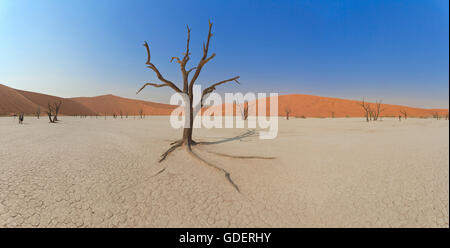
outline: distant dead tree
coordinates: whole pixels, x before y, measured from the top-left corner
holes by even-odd
[[[405,110],[401,110],[400,112],[402,116],[403,114],[403,116],[406,121],[407,117],[407,111]]]
[[[142,120],[143,118],[143,110],[141,107],[139,110],[139,115]]]
[[[435,119],[438,120],[440,119],[440,116],[438,112],[436,112],[433,114],[433,118],[437,118]]]
[[[380,117],[381,113],[386,109],[382,108],[382,100],[378,100],[380,101],[376,101],[376,104],[374,114],[374,121],[377,121]]]
[[[238,107],[239,106],[243,120],[247,120],[248,118],[249,112],[248,108],[249,109],[248,103],[249,102],[245,101],[243,107],[241,107],[241,104],[237,103]]]
[[[22,114],[19,114],[19,124],[23,124],[24,117],[24,113],[20,113]]]
[[[284,110],[286,115],[286,119],[289,120],[289,116],[291,112],[291,108],[288,106],[286,106]]]
[[[40,117],[41,111],[40,107],[37,107],[35,114],[38,120]]]
[[[56,123],[58,120],[57,116],[58,116],[59,111],[62,104],[62,103],[61,99],[60,101],[55,101],[52,106],[49,102],[48,105],[48,110],[46,111],[50,121],[50,123]]]
[[[122,120],[123,118],[123,114],[121,109],[120,111],[120,116]]]
[[[445,118],[445,120],[448,120],[449,117],[449,113],[446,113]]]
[[[62,101],[55,101],[54,104],[54,115],[53,119],[55,123],[56,122],[58,121],[58,116],[60,108],[62,104]]]
[[[113,113],[113,118],[116,119],[117,117],[116,113]]]
[[[125,113],[126,118],[128,118],[128,112]]]
[[[364,97],[362,101],[359,105],[360,105],[363,109],[365,112],[366,122],[369,122],[371,120],[372,116],[372,111],[370,105],[370,104],[365,102]]]
[[[335,118],[335,112],[333,110],[331,113],[331,117],[334,118]]]

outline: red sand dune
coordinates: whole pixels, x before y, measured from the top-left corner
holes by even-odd
[[[47,102],[51,103],[57,100],[62,100],[63,104],[61,110],[61,115],[105,115],[120,114],[120,110],[125,115],[138,115],[140,108],[145,115],[169,115],[175,107],[171,105],[138,100],[131,99],[110,95],[91,97],[63,98],[38,93],[16,90],[0,84],[0,115],[8,115],[23,112],[29,115],[33,115],[39,106],[43,114],[47,107]],[[348,100],[343,99],[297,94],[292,95],[285,95],[279,96],[278,103],[278,116],[286,116],[286,109],[290,109],[290,116],[295,117],[333,117],[359,117],[364,116],[364,112],[360,105],[360,101]],[[409,117],[431,117],[437,112],[441,115],[448,114],[448,109],[430,109],[416,108],[397,105],[383,104],[383,109],[382,116],[396,116],[400,115],[400,111],[406,111]],[[234,114],[241,115],[242,109],[242,102],[240,107],[234,104]],[[254,102],[249,104],[250,109],[256,109],[257,104]],[[221,105],[223,110],[225,105]]]
[[[364,111],[360,105],[362,101],[348,100],[335,98],[296,94],[288,95],[279,96],[279,115],[286,116],[286,109],[290,109],[290,115],[299,117],[303,116],[308,117],[330,117],[334,114],[335,117],[357,117],[364,116]],[[408,116],[415,117],[427,117],[432,116],[436,111],[441,115],[448,113],[448,109],[427,109],[410,107],[397,105],[385,104],[383,103],[381,108],[385,110],[380,114],[383,116],[396,116],[400,115],[400,111],[406,111]],[[375,109],[375,104],[372,103],[370,108]]]
[[[151,102],[124,98],[112,95],[104,95],[102,96],[90,97],[86,97],[70,98],[73,100],[87,107],[96,113],[103,115],[106,113],[108,115],[116,114],[119,115],[121,110],[123,115],[138,115],[141,108],[143,110],[143,114],[148,115],[169,115],[176,106],[165,104]]]
[[[45,115],[45,111],[47,110],[48,103],[52,104],[57,101],[62,101],[60,112],[61,115],[74,115],[78,114],[89,115],[95,115],[95,112],[91,110],[83,105],[73,100],[44,94],[19,90],[15,90],[20,94],[25,97],[38,106],[40,106],[42,114]],[[24,113],[28,114],[34,114],[37,108],[34,108]]]
[[[27,114],[35,112],[38,107],[37,105],[15,90],[4,85],[0,84],[0,115],[9,115],[15,113],[25,112]]]
[[[49,95],[13,89],[4,85],[0,84],[0,115],[10,115],[14,114],[23,113],[27,115],[34,115],[39,108],[41,112],[41,115],[45,115],[45,111],[47,110],[48,103],[52,104],[56,101],[63,101],[62,106],[60,112],[61,115],[72,115],[78,113],[90,114],[94,114],[94,112],[79,103],[75,102],[71,100]]]
[[[289,110],[290,117],[317,117],[321,118],[328,117],[361,117],[366,115],[361,105],[361,101],[349,100],[336,98],[296,94],[291,95],[282,95],[278,97],[278,116],[286,116],[286,110]],[[431,117],[437,112],[440,116],[448,114],[448,109],[427,109],[387,104],[382,104],[381,110],[382,108],[381,116],[388,117],[396,117],[400,115],[400,111],[406,111],[408,117]],[[222,109],[222,115],[225,115],[225,108],[233,109],[233,115],[242,115],[244,105],[241,101],[238,105],[229,103],[221,105]],[[261,100],[248,103],[250,116],[252,112],[256,113]],[[269,113],[270,99],[266,98],[266,105]],[[209,108],[209,111],[217,110],[221,106],[214,106]],[[375,103],[370,103],[371,108],[375,109]],[[203,112],[204,114],[207,108],[203,108]],[[211,111],[207,114],[210,115]],[[272,112],[270,115],[274,115]]]
[[[103,114],[111,115],[115,114],[119,115],[122,109],[124,115],[128,112],[129,115],[137,115],[142,107],[144,115],[169,115],[175,107],[170,105],[143,101],[124,98],[111,95],[92,97],[64,98],[27,91],[17,90],[0,84],[0,115],[8,115],[22,113],[33,116],[39,107],[41,111],[41,115],[45,115],[48,103],[53,103],[60,100],[63,101],[60,112],[61,115],[105,115]]]

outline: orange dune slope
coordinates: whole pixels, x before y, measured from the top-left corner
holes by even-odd
[[[0,115],[10,115],[16,113],[24,113],[28,115],[33,115],[39,107],[42,113],[47,109],[47,104],[59,100],[64,101],[61,110],[61,115],[120,115],[120,111],[124,115],[138,115],[141,109],[145,115],[168,115],[177,107],[172,105],[151,102],[120,97],[112,95],[107,95],[92,97],[63,98],[37,93],[14,89],[0,84]],[[364,111],[360,105],[361,101],[349,100],[336,98],[297,94],[291,95],[283,95],[278,97],[278,116],[285,116],[288,109],[290,117],[360,117],[364,116]],[[401,111],[406,111],[409,117],[430,117],[437,113],[442,116],[448,114],[448,109],[428,109],[386,104],[382,103],[382,116],[399,116]],[[214,109],[222,107],[224,113],[225,106],[229,106],[234,109],[232,114],[237,115],[242,115],[243,103],[235,104],[229,103],[212,107],[209,112]],[[249,103],[250,114],[256,109],[259,101]],[[269,106],[270,99],[267,100],[267,106]],[[375,108],[375,104],[371,103],[372,108]]]
[[[176,106],[165,104],[151,102],[139,100],[124,98],[112,95],[102,95],[104,96],[88,97],[83,97],[71,98],[71,100],[75,101],[85,106],[96,113],[103,115],[111,115],[115,114],[119,115],[121,111],[123,115],[138,115],[140,110],[142,109],[144,115],[169,115]]]
[[[321,117],[332,117],[333,115],[336,117],[359,117],[364,116],[365,112],[361,106],[361,101],[349,100],[336,98],[315,96],[298,94],[291,95],[287,95],[279,96],[279,115],[284,116],[286,115],[286,110],[290,110],[290,116]],[[411,107],[396,105],[382,103],[381,108],[384,111],[380,112],[382,116],[396,116],[400,115],[400,111],[406,111],[408,116],[413,117],[429,117],[437,112],[441,115],[448,113],[448,109],[428,109]],[[375,104],[371,102],[371,108],[375,110]]]
[[[23,112],[27,114],[33,113],[37,110],[38,106],[34,103],[21,94],[15,90],[4,85],[0,84],[0,115],[7,115],[21,113]]]
[[[289,111],[289,116],[294,117],[316,117],[320,118],[329,117],[362,117],[366,115],[361,105],[361,101],[343,99],[317,96],[298,94],[293,94],[291,95],[282,95],[278,97],[278,116],[286,116],[287,111]],[[406,111],[408,117],[431,117],[436,113],[442,116],[448,114],[448,109],[427,109],[388,104],[381,103],[381,116],[388,117],[396,117],[401,115],[401,111]],[[244,104],[241,102],[237,104],[227,103],[218,106],[206,107],[202,109],[203,113],[209,115],[214,111],[220,110],[220,106],[222,109],[222,115],[229,115],[225,113],[225,108],[231,109],[233,115],[243,115]],[[255,115],[251,113],[256,113],[262,100],[259,100],[248,103],[249,115]],[[274,113],[269,114],[270,98],[265,98],[267,115],[273,115]],[[377,105],[373,103],[368,103],[374,111]],[[266,115],[263,113],[258,113],[258,115]],[[208,112],[204,112],[208,109]]]
[[[47,109],[48,103],[52,104],[56,101],[62,101],[60,115],[111,115],[115,114],[119,115],[121,110],[124,115],[138,115],[140,108],[145,115],[169,115],[175,107],[171,105],[124,98],[110,95],[91,97],[63,98],[44,94],[20,90],[14,89],[4,85],[0,84],[0,115],[2,116],[23,113],[27,115],[34,115],[39,107],[42,116]]]
[[[10,115],[22,113],[26,115],[34,115],[39,108],[42,116],[47,109],[48,103],[52,104],[56,101],[63,101],[62,106],[60,112],[61,115],[73,115],[79,113],[90,115],[95,113],[81,104],[71,100],[49,95],[25,91],[13,89],[4,85],[0,84],[0,115]]]

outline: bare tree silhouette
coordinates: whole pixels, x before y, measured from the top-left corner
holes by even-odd
[[[288,106],[286,106],[284,110],[286,114],[286,119],[289,120],[289,116],[291,112],[291,108]]]
[[[359,105],[363,108],[363,109],[365,112],[366,122],[369,122],[371,118],[372,112],[370,105],[370,104],[365,102],[364,97],[362,101]]]
[[[402,116],[403,114],[404,119],[406,120],[407,119],[407,115],[408,115],[406,110],[401,110],[400,112]]]
[[[377,121],[380,117],[381,113],[386,109],[384,108],[382,108],[382,100],[378,100],[380,101],[376,101],[376,104],[374,114],[374,120]]]
[[[437,121],[438,120],[440,119],[440,116],[438,112],[435,112],[433,115],[434,119],[435,117]]]
[[[139,112],[140,119],[143,119],[143,108],[141,108],[140,107]]]
[[[185,147],[189,154],[190,154],[206,165],[215,169],[224,174],[229,183],[231,183],[238,192],[240,190],[232,180],[229,173],[225,170],[217,166],[206,161],[200,157],[192,150],[192,146],[200,144],[192,139],[194,119],[197,113],[194,113],[193,103],[194,95],[194,84],[198,78],[204,66],[216,56],[215,52],[210,55],[209,54],[210,41],[213,36],[212,30],[213,24],[209,21],[209,29],[207,39],[205,43],[203,43],[203,54],[197,66],[187,69],[186,66],[190,58],[190,29],[187,25],[187,42],[185,51],[182,58],[178,57],[172,57],[171,62],[176,61],[180,66],[183,81],[182,88],[180,88],[172,82],[164,77],[155,65],[151,61],[150,49],[147,42],[144,43],[147,53],[147,60],[146,62],[147,68],[151,69],[162,83],[161,84],[151,83],[145,83],[137,92],[137,94],[143,90],[147,86],[152,86],[157,88],[164,87],[168,87],[177,93],[184,94],[190,100],[186,103],[190,113],[185,113],[186,117],[189,122],[189,126],[184,127],[183,134],[181,139],[172,143],[170,148],[162,154],[159,162],[161,162],[173,151],[180,147]],[[239,76],[235,76],[212,84],[201,92],[200,105],[203,106],[203,101],[208,95],[216,90],[216,87],[233,81],[239,84]],[[193,73],[192,77],[190,79],[190,73]]]
[[[146,86],[161,87],[169,87],[178,93],[183,93],[187,95],[189,99],[189,106],[190,112],[188,117],[190,125],[184,128],[182,139],[174,144],[167,152],[162,155],[163,159],[172,151],[176,148],[181,146],[185,146],[189,149],[191,149],[191,145],[195,144],[192,138],[194,117],[193,100],[193,94],[194,96],[193,88],[194,84],[198,78],[205,64],[212,60],[217,55],[214,53],[208,56],[211,37],[213,36],[212,29],[213,24],[209,21],[209,29],[206,43],[203,44],[203,54],[197,66],[186,70],[186,66],[190,58],[190,29],[187,25],[187,41],[186,50],[182,59],[178,57],[172,57],[170,61],[175,61],[180,65],[183,81],[183,89],[178,88],[175,84],[164,77],[153,63],[151,63],[151,57],[149,45],[146,41],[144,45],[147,51],[147,59],[146,63],[148,68],[155,72],[157,77],[163,84],[149,83],[144,84],[137,92],[138,93],[142,91]],[[216,87],[223,84],[234,81],[238,83],[239,76],[238,76],[212,84],[212,85],[203,90],[201,97],[201,104],[206,96],[216,90]],[[189,76],[191,72],[195,73],[189,81]]]
[[[58,116],[60,108],[62,104],[62,103],[61,99],[60,101],[55,101],[52,106],[49,102],[48,104],[48,108],[47,111],[46,111],[50,121],[50,123],[56,123],[58,120]],[[53,119],[52,117],[53,115]]]
[[[247,101],[244,102],[243,113],[243,119],[246,120],[248,119],[249,111],[249,105]]]
[[[35,114],[38,120],[40,118],[41,110],[39,106],[38,106],[36,110]]]
[[[23,124],[24,117],[24,113],[20,113],[19,116],[19,124]]]

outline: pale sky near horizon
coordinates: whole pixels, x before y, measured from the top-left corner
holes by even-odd
[[[102,0],[0,0],[0,83],[15,88],[65,97],[92,96],[108,94],[157,102],[167,102],[171,93],[170,89],[147,88],[138,96],[134,93],[146,82],[158,82],[153,72],[145,68],[146,53],[142,42],[148,40],[152,53],[152,62],[171,80],[180,84],[181,77],[178,64],[169,62],[172,56],[180,56],[185,49],[186,35],[185,25],[189,24],[192,30],[190,66],[195,66],[202,54],[202,43],[206,38],[209,18],[214,22],[212,41],[210,51],[217,53],[216,58],[206,65],[198,81],[204,86],[237,75],[241,76],[241,85],[231,84],[218,88],[219,92],[277,92],[281,94],[307,94],[359,100],[364,97],[370,101],[381,99],[386,103],[431,108],[449,108],[449,0],[428,0],[372,1],[344,0],[254,1],[241,0],[221,1],[192,0],[188,1]]]

